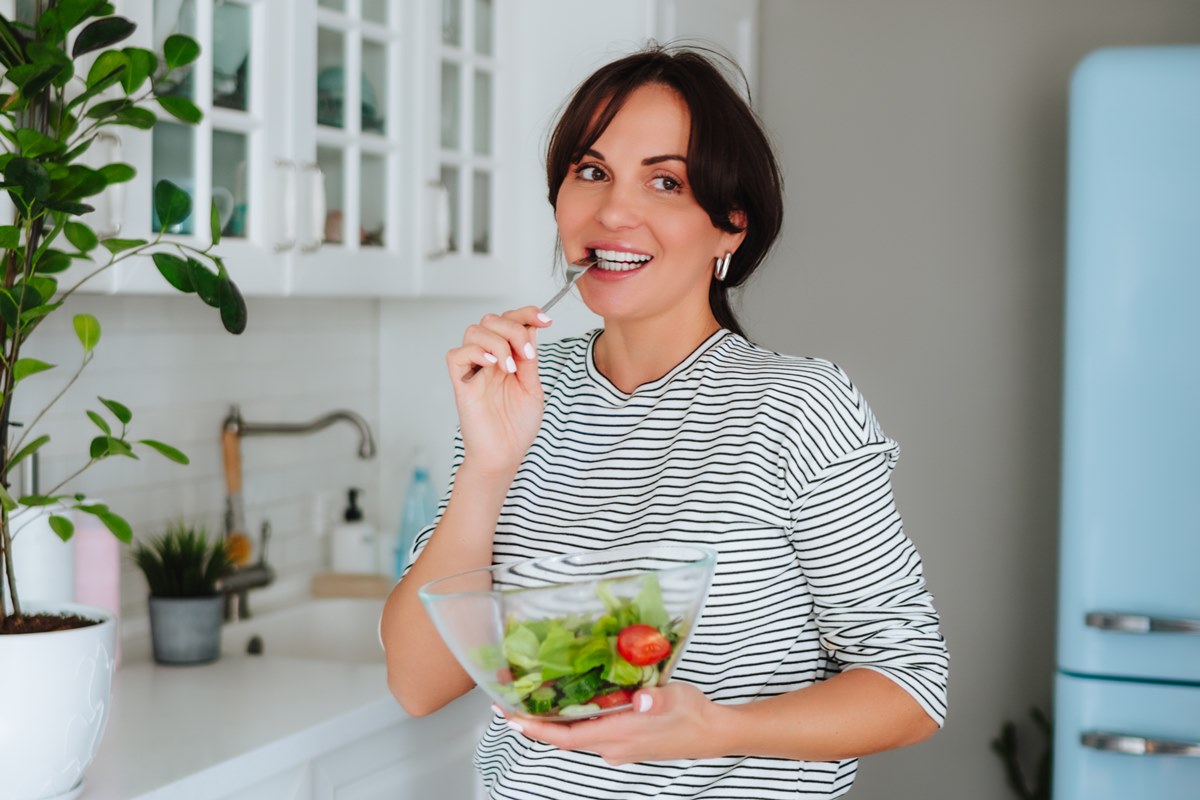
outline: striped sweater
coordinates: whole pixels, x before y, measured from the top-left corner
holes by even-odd
[[[799,689],[844,670],[868,667],[905,688],[937,723],[944,721],[948,659],[917,552],[904,533],[888,480],[899,453],[843,371],[827,361],[774,354],[724,329],[709,338],[665,376],[625,394],[596,370],[592,350],[600,331],[540,346],[538,360],[546,397],[543,424],[516,475],[495,528],[494,563],[645,542],[700,543],[718,550],[718,563],[704,613],[671,679],[692,683],[718,703],[742,703]],[[495,717],[477,748],[476,761],[492,799],[679,798],[782,800],[833,798],[849,791],[857,760],[818,762],[738,756],[611,766],[590,753],[564,751],[523,737]],[[414,551],[423,548],[433,526],[419,536]],[[458,439],[455,470],[464,455]]]

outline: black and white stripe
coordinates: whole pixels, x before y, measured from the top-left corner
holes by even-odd
[[[713,335],[667,375],[626,395],[595,370],[592,352],[598,332],[541,346],[538,357],[547,400],[542,428],[518,471],[498,521],[494,545],[495,563],[651,541],[701,543],[719,550],[717,569],[704,613],[672,678],[696,685],[716,702],[740,703],[799,689],[845,669],[870,668],[887,676],[911,694],[935,721],[944,719],[948,660],[917,552],[903,531],[888,479],[899,448],[882,434],[867,404],[842,370],[827,361],[773,354],[726,330]],[[493,798],[560,800],[616,798],[832,798],[845,793],[853,782],[857,761],[810,762],[754,757],[643,763],[613,768],[592,754],[562,751],[521,736],[494,719],[475,755]],[[433,527],[420,536],[415,549],[420,551]],[[464,457],[460,438],[454,468]]]

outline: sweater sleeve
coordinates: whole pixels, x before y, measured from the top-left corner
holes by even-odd
[[[904,531],[890,485],[890,473],[896,457],[895,445],[886,448],[878,441],[853,450],[815,475],[791,504],[792,539],[814,600],[814,612],[821,644],[844,669],[868,668],[881,673],[905,689],[940,726],[945,720],[949,657],[939,627],[939,619],[925,584],[920,557]]]

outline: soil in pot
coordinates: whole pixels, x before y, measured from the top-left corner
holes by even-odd
[[[17,634],[42,633],[69,630],[87,627],[99,624],[98,620],[67,614],[30,614],[17,616],[13,615],[0,618],[0,635]]]

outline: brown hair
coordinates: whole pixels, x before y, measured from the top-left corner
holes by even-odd
[[[774,151],[756,115],[714,62],[720,59],[742,75],[734,61],[716,52],[695,47],[672,47],[655,45],[602,66],[578,87],[552,132],[547,153],[547,178],[550,204],[556,208],[557,194],[570,169],[605,131],[630,95],[648,83],[662,84],[678,93],[689,109],[688,173],[693,195],[717,228],[732,233],[742,230],[731,221],[731,213],[741,210],[746,216],[746,238],[734,254],[725,281],[711,280],[708,303],[719,324],[737,333],[744,334],[732,310],[727,289],[743,284],[762,262],[779,234],[783,212],[782,179]]]

